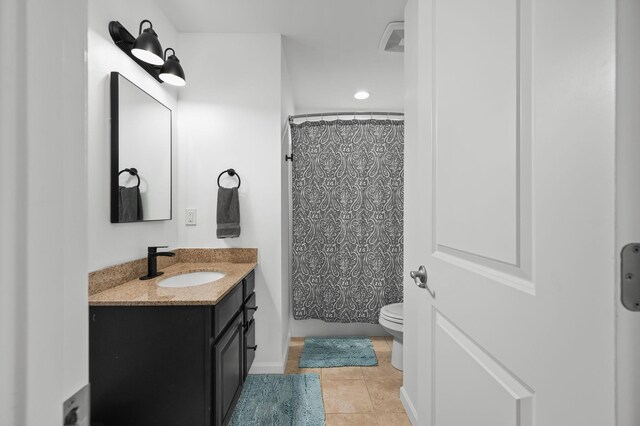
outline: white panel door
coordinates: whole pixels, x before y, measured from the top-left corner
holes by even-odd
[[[617,231],[616,253],[619,260],[622,248],[629,244],[640,242],[640,221],[637,216],[640,209],[640,190],[638,186],[640,179],[640,169],[638,165],[640,158],[640,145],[638,137],[640,133],[640,46],[640,2],[636,0],[621,0],[617,2],[618,8],[616,99],[617,157],[617,215],[616,219]],[[627,309],[621,302],[621,284],[618,280],[616,303],[617,311],[617,388],[618,392],[617,411],[618,426],[637,426],[640,422],[640,369],[637,364],[640,359],[640,311]],[[624,279],[621,274],[617,274],[617,280]],[[628,305],[635,305],[632,301]]]
[[[405,264],[407,272],[425,264],[431,296],[415,297],[414,283],[407,276],[405,296],[405,323],[410,330],[417,329],[418,343],[408,345],[419,350],[417,371],[405,371],[405,377],[417,374],[419,384],[413,401],[419,425],[456,426],[606,426],[614,424],[615,330],[614,307],[615,257],[614,253],[615,125],[615,0],[409,0],[418,11],[417,23],[407,26],[407,63],[418,63],[416,97],[407,104],[405,156]]]

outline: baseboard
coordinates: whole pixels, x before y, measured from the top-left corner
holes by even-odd
[[[254,362],[248,374],[284,374],[286,366],[286,362],[288,357],[290,337],[289,335],[287,339],[283,349],[282,360],[281,362]]]
[[[403,385],[400,389],[400,399],[404,407],[408,417],[412,424],[413,425],[418,425],[418,417],[417,412],[405,389]]]
[[[355,323],[329,323],[319,320],[314,319],[302,320],[295,320],[291,319],[291,337],[298,337],[321,336],[383,336],[388,335],[379,324]]]
[[[284,374],[285,366],[283,362],[254,362],[250,370],[249,369],[249,374]]]
[[[290,349],[291,334],[289,333],[288,332],[287,337],[283,350],[282,358],[283,362],[283,367],[282,372],[283,374],[286,368],[286,364],[288,359],[289,347]]]

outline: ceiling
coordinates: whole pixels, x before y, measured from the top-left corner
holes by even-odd
[[[388,23],[394,21],[403,21],[405,0],[155,0],[158,5],[172,22],[179,32],[252,33],[280,33],[284,35],[285,55],[292,83],[297,113],[341,111],[402,111],[404,94],[403,77],[403,54],[378,52],[378,45]],[[371,98],[361,101],[354,100],[353,93],[364,89],[371,93]]]

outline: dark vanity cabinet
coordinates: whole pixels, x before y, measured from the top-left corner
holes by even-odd
[[[255,357],[257,346],[255,343],[255,325],[254,314],[257,309],[255,291],[255,274],[253,270],[247,277],[245,282],[244,291],[243,320],[243,341],[244,353],[245,355],[243,359],[243,379],[246,377]]]
[[[236,401],[240,394],[244,380],[243,359],[242,318],[236,315],[232,325],[217,342],[213,345],[212,352],[213,357],[212,362],[214,370],[213,380],[214,396],[213,425],[219,425],[226,424],[226,420],[229,419]]]
[[[255,321],[252,316],[255,309],[255,280],[253,271],[215,306],[90,306],[90,369],[92,426],[158,425],[169,426],[197,425],[216,426],[228,424],[242,389],[243,382],[255,356]]]

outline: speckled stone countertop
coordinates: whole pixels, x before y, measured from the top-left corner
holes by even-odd
[[[215,305],[250,273],[257,265],[257,249],[180,249],[176,251],[178,262],[161,269],[165,274],[150,280],[140,280],[136,277],[125,282],[117,283],[113,281],[124,277],[132,278],[122,270],[129,271],[139,261],[135,261],[94,272],[90,274],[90,288],[89,305],[94,306],[159,305]],[[161,287],[156,284],[164,279],[181,274],[204,271],[213,271],[226,273],[224,277],[212,283],[189,287],[177,288]]]

